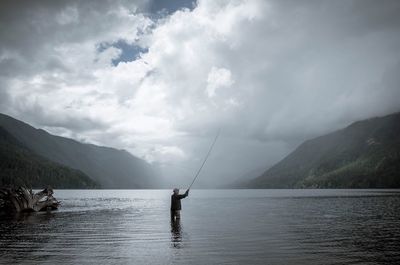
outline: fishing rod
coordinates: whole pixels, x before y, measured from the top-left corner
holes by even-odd
[[[218,138],[220,133],[220,129],[219,129],[217,134],[207,154],[201,166],[197,172],[193,180],[188,189],[189,190],[194,183],[197,178],[198,177],[200,172],[201,172],[201,170],[205,164],[215,144]]]

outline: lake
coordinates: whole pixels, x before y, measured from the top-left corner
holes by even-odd
[[[221,264],[400,264],[400,190],[191,190],[190,196],[182,201],[181,223],[171,223],[169,209],[171,190],[56,190],[54,196],[63,202],[58,211],[15,216],[8,218],[2,216],[0,223],[0,264],[7,264]]]

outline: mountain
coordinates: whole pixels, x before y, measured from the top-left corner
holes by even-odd
[[[0,126],[0,186],[24,186],[41,189],[49,185],[55,188],[96,188],[100,186],[97,184],[81,171],[73,169],[67,167],[48,160],[32,152]]]
[[[146,188],[153,187],[156,182],[155,173],[150,164],[132,155],[127,151],[106,147],[98,146],[91,144],[85,144],[68,138],[52,135],[45,131],[40,129],[36,129],[29,125],[4,114],[0,114],[0,125],[5,130],[24,146],[36,154],[49,160],[74,169],[80,170],[102,186],[102,188]]]
[[[400,112],[386,116],[374,118],[356,122],[343,129],[305,142],[289,155],[255,179],[249,182],[245,186],[251,188],[400,188]]]

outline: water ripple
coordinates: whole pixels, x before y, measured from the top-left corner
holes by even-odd
[[[183,202],[182,219],[180,223],[170,223],[169,212],[169,191],[55,191],[62,203],[61,209],[57,212],[1,217],[0,222],[0,264],[166,264],[374,264],[400,264],[400,197],[398,191],[353,191],[349,190],[325,191],[270,191],[193,191],[190,197]]]

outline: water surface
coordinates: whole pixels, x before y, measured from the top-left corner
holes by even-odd
[[[169,213],[170,191],[164,190],[55,190],[55,196],[63,202],[59,211],[9,217],[2,216],[0,220],[0,264],[192,264],[400,264],[400,191],[392,190],[193,190],[188,198],[182,201],[183,207],[181,223],[171,223]]]

